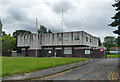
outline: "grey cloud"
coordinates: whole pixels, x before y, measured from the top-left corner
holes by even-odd
[[[64,12],[68,12],[66,11],[71,10],[77,8],[69,2],[56,2],[58,3],[54,3],[52,6],[52,9],[57,13],[61,13],[62,9],[63,9]]]
[[[11,33],[15,31],[16,30],[20,29],[29,30],[33,32],[37,30],[33,27],[35,27],[34,19],[30,19],[30,17],[28,17],[28,12],[25,11],[25,7],[21,7],[20,5],[15,5],[8,7],[7,11],[3,13],[7,13],[7,16],[3,17],[3,22],[4,26],[3,29],[8,29],[12,28],[12,30],[8,31]]]
[[[21,7],[13,6],[9,8],[7,12],[8,13],[12,16],[10,17],[15,19],[15,21],[25,21],[29,18],[27,16],[27,12],[25,12],[25,10]]]
[[[99,5],[95,3],[95,6],[94,3],[90,5],[85,5],[87,6],[86,8],[88,9],[83,9],[83,11],[79,11],[79,7],[81,7],[82,6],[77,7],[70,2],[56,2],[58,3],[49,4],[45,4],[50,7],[53,11],[50,12],[54,13],[59,16],[59,12],[60,14],[62,9],[63,9],[65,13],[64,19],[64,23],[65,25],[68,29],[68,31],[77,30],[82,30],[86,31],[91,34],[97,36],[95,35],[102,37],[102,38],[108,34],[109,36],[110,32],[112,34],[113,29],[109,29],[112,27],[108,27],[107,24],[111,23],[112,21],[110,17],[115,14],[114,10],[111,5],[113,4],[111,3],[99,3]],[[3,17],[4,29],[7,30],[8,33],[11,33],[18,29],[31,30],[29,31],[36,32],[35,23],[35,19],[31,17],[29,17],[27,10],[29,10],[31,12],[35,11],[33,10],[32,10],[28,7],[34,7],[31,9],[34,9],[35,4],[30,3],[32,4],[30,5],[19,5],[15,4],[8,6],[8,8],[6,10],[5,15],[7,12],[7,16]],[[47,27],[47,28],[52,30],[54,32],[61,32],[62,30],[63,29],[58,27],[60,27],[59,23],[58,25],[53,23],[53,27],[52,24],[51,26],[48,20],[47,22],[47,18],[43,18],[42,14],[40,13],[39,17],[37,17],[42,19],[38,22],[41,23],[38,25],[42,24]],[[74,12],[68,14],[67,11],[74,9]],[[51,19],[51,22],[54,22],[53,19]],[[76,14],[76,12],[77,8],[78,10]],[[87,12],[83,12],[87,10],[88,10]],[[37,4],[38,7],[39,9],[39,5]],[[5,4],[8,5],[10,4]],[[49,12],[48,13],[49,15]],[[85,13],[85,16],[84,14]],[[38,27],[39,29],[39,26]],[[8,30],[9,29],[11,30]]]

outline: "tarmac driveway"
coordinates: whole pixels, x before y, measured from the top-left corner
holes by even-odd
[[[41,80],[112,80],[113,77],[116,78],[116,75],[114,74],[115,76],[112,75],[118,66],[119,63],[120,65],[120,63],[117,62],[120,61],[120,58],[105,58],[107,59],[103,58],[105,59],[98,59],[100,60],[89,64],[88,64],[75,68],[71,70],[69,70],[63,73],[61,73],[47,77],[41,78]]]

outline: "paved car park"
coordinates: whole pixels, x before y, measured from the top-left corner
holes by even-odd
[[[40,80],[116,80],[117,78],[115,74],[115,70],[117,69],[118,65],[120,65],[120,63],[118,63],[120,60],[120,58],[102,58],[104,59],[99,59],[99,61],[96,61],[82,66],[69,70],[65,72],[50,76],[39,79]]]

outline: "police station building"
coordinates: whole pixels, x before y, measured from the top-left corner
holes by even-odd
[[[55,33],[39,34],[22,35],[19,35],[18,38],[17,47],[21,47],[22,48],[22,52],[21,56],[38,57],[96,57],[100,58],[104,56],[103,51],[102,52],[98,46],[98,42],[99,40],[98,38],[91,35],[83,31],[77,31],[75,32],[65,32]]]

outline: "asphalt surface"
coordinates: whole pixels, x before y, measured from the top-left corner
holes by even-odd
[[[109,58],[105,59],[105,58],[103,59],[98,59],[100,60],[89,64],[88,64],[72,69],[65,72],[50,76],[39,79],[42,80],[110,80],[110,78],[113,77],[109,75],[114,72],[120,63],[117,63],[120,61],[120,57],[119,59],[117,58]]]

